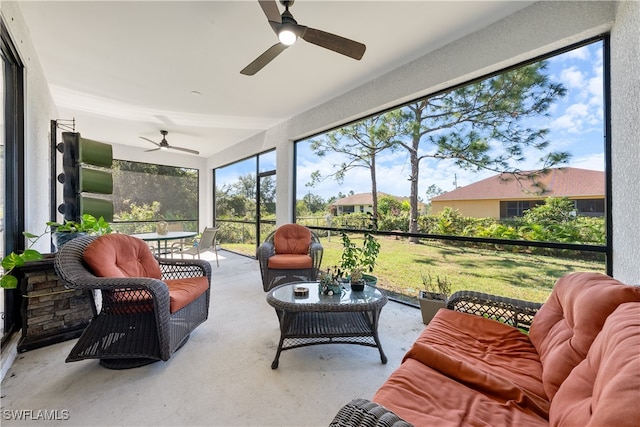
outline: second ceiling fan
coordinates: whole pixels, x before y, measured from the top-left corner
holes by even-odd
[[[285,6],[285,10],[281,15],[275,0],[259,0],[260,5],[267,18],[269,23],[276,34],[280,42],[273,45],[240,72],[242,74],[251,76],[255,74],[296,41],[298,37],[308,42],[358,60],[362,58],[366,49],[364,44],[330,33],[298,24],[289,11],[289,7],[293,4],[295,0],[280,0],[281,4]]]
[[[166,135],[168,134],[168,131],[164,130],[159,131],[163,136],[161,141],[162,142],[158,143],[148,138],[140,136],[140,138],[152,143],[158,147],[154,149],[144,150],[148,152],[160,150],[167,150],[169,149],[181,151],[197,155],[199,155],[199,152],[195,150],[169,145],[166,139]]]

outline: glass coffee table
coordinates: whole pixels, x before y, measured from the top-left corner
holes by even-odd
[[[329,296],[319,294],[317,282],[293,282],[276,287],[268,292],[266,299],[268,303],[273,306],[279,319],[281,335],[276,355],[271,367],[277,369],[281,351],[307,346],[321,344],[354,344],[378,348],[382,364],[387,363],[387,358],[382,349],[377,332],[379,316],[382,308],[387,302],[387,296],[377,288],[365,284],[364,291],[352,291],[348,283],[343,284],[342,294]],[[293,291],[302,288],[308,288],[307,295],[300,295]]]

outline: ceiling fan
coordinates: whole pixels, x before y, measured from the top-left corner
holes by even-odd
[[[288,47],[294,43],[298,37],[308,42],[358,60],[362,58],[366,49],[364,44],[333,34],[298,24],[289,11],[289,7],[293,4],[295,0],[280,0],[281,4],[285,6],[285,10],[281,15],[275,0],[258,0],[273,30],[278,36],[279,42],[273,45],[240,72],[245,75],[254,75]]]
[[[145,152],[157,151],[158,150],[166,150],[170,149],[175,150],[187,152],[192,154],[199,155],[199,152],[195,150],[169,145],[166,139],[166,135],[168,134],[168,131],[164,130],[159,131],[163,136],[163,137],[160,143],[158,143],[147,138],[141,136],[140,138],[152,143],[158,147],[154,149],[145,150]]]

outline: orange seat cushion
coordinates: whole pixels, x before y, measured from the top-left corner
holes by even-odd
[[[207,277],[203,276],[197,277],[187,278],[166,280],[169,289],[170,301],[170,313],[174,313],[180,310],[199,297],[209,289],[209,283]]]
[[[308,228],[297,224],[285,224],[277,229],[274,236],[274,245],[276,254],[296,254],[301,255],[308,254],[311,241],[311,233]]]
[[[161,279],[161,271],[158,263],[146,243],[140,239],[124,234],[108,234],[99,237],[87,246],[84,252],[84,260],[96,276],[121,278],[126,277],[144,277]]]
[[[268,260],[268,268],[273,269],[303,269],[312,268],[312,258],[308,255],[279,254],[271,256]]]

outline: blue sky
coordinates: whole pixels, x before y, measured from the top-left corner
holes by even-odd
[[[549,59],[548,71],[551,80],[562,83],[567,90],[567,95],[554,104],[550,111],[551,117],[536,119],[535,125],[549,128],[550,150],[571,152],[571,158],[567,166],[596,170],[604,170],[603,79],[602,42],[597,42]],[[341,162],[337,155],[328,155],[319,161],[310,151],[306,142],[298,145],[297,197],[301,198],[308,192],[319,195],[326,199],[340,192],[347,194],[352,190],[356,193],[371,191],[369,170],[362,168],[351,170],[341,186],[332,180],[327,180],[314,187],[305,186],[312,172],[319,169],[324,176],[332,171],[331,165]],[[419,196],[425,201],[427,188],[433,183],[447,192],[455,189],[454,182],[460,187],[491,176],[493,172],[472,172],[457,168],[450,162],[425,159],[420,163]],[[382,154],[377,159],[378,191],[401,196],[409,196],[409,177],[410,167],[406,151],[401,150]],[[527,161],[519,165],[522,170],[536,169],[539,152],[526,153]]]
[[[551,142],[550,151],[570,151],[571,158],[567,166],[596,170],[604,170],[603,78],[602,42],[593,43],[548,59],[548,72],[551,80],[562,83],[567,90],[567,95],[559,100],[550,108],[550,118],[538,118],[530,125],[548,128],[550,132],[547,139]],[[314,187],[307,187],[311,174],[318,169],[324,175],[331,173],[333,164],[339,164],[342,160],[334,153],[320,159],[309,150],[309,143],[298,143],[297,176],[297,199],[310,192],[326,199],[339,193],[348,194],[351,190],[356,193],[369,192],[371,188],[369,171],[361,167],[350,171],[341,185],[330,179],[324,181]],[[471,172],[455,167],[452,162],[425,159],[420,163],[419,196],[426,202],[426,189],[433,184],[446,191],[452,191],[456,186],[464,186],[493,175],[493,172]],[[408,196],[410,191],[408,178],[411,167],[405,150],[381,154],[377,159],[378,191],[400,196]],[[255,173],[255,160],[251,159],[218,171],[218,185],[234,180],[240,174]],[[537,169],[539,152],[525,153],[527,160],[517,167],[524,170]],[[261,163],[275,165],[275,157],[269,153]]]

